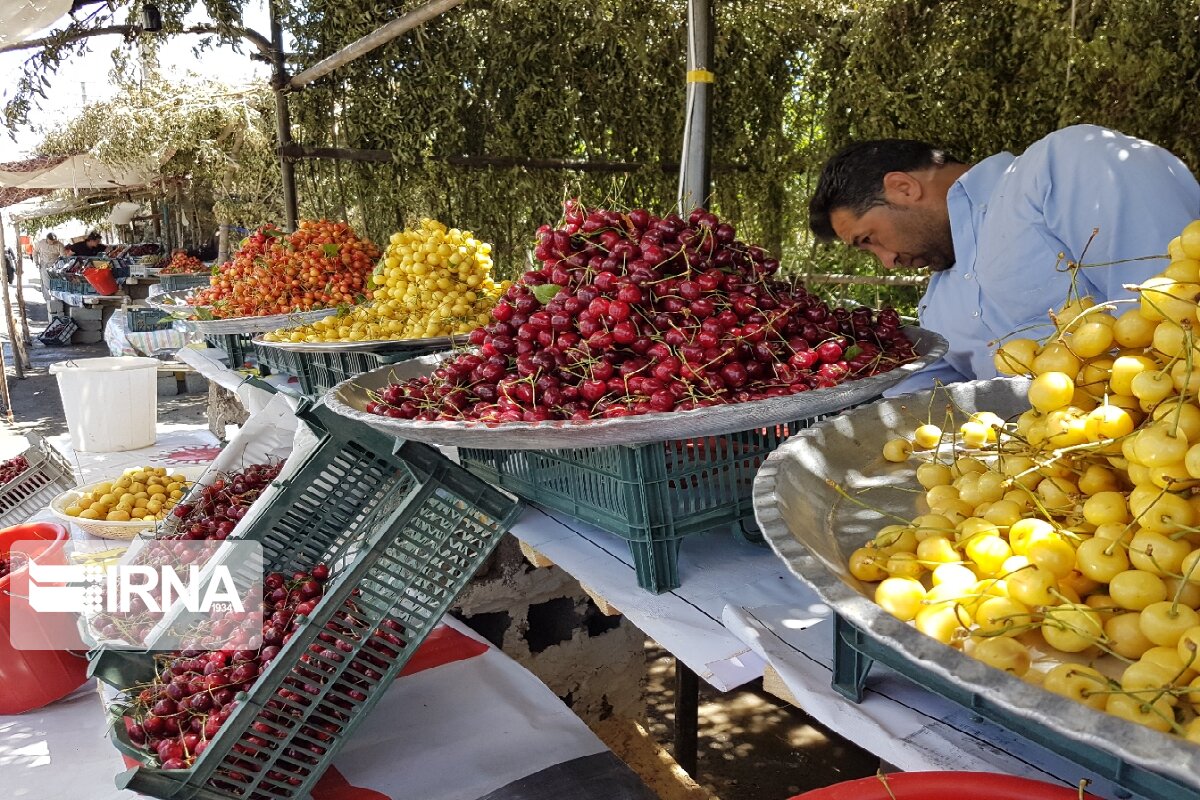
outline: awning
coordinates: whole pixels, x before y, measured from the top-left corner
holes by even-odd
[[[15,44],[26,40],[52,25],[71,10],[72,0],[5,0],[0,5],[0,45]]]
[[[0,188],[7,187],[29,189],[56,190],[60,189],[85,190],[129,188],[144,186],[155,179],[156,171],[148,167],[111,167],[102,163],[88,153],[64,158],[33,159],[25,162],[9,163],[0,163]]]

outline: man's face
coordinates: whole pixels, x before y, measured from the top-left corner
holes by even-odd
[[[838,237],[848,245],[872,253],[887,269],[927,267],[936,272],[952,266],[955,260],[948,215],[926,205],[901,205],[885,204],[870,208],[859,217],[847,208],[834,209],[829,218]]]

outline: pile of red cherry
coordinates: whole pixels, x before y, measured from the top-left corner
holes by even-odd
[[[159,537],[190,540],[224,540],[271,482],[281,473],[283,463],[270,464],[256,464],[217,479],[202,489],[198,497],[178,504],[172,510],[176,523],[172,531]]]
[[[264,579],[261,634],[253,635],[238,627],[237,613],[224,615],[225,629],[217,632],[230,636],[230,644],[226,648],[209,652],[190,650],[170,654],[150,686],[132,692],[132,703],[127,711],[126,728],[130,740],[156,756],[162,769],[187,769],[235,711],[237,692],[248,691],[321,599],[330,568],[320,563],[308,572],[295,572],[290,579],[279,573],[271,573]]]
[[[267,574],[263,584],[261,633],[249,633],[234,615],[226,615],[217,622],[224,627],[214,631],[230,639],[223,649],[210,651],[190,650],[170,654],[150,687],[131,690],[125,724],[130,740],[158,759],[161,769],[189,769],[237,709],[237,693],[250,690],[320,602],[331,575],[328,565],[320,564],[305,572]],[[299,733],[282,754],[291,771],[269,770],[253,796],[294,796],[285,786],[299,786],[318,764],[333,739],[404,650],[403,626],[389,618],[372,630],[354,599],[361,594],[357,588],[339,611],[325,626],[294,667],[287,672],[275,694],[257,714],[250,731],[235,743],[212,785],[242,795],[252,776],[262,771],[267,752],[277,750],[289,733]]]
[[[27,460],[24,456],[17,456],[0,462],[0,485],[6,484],[14,479],[24,472],[29,468],[29,464]]]
[[[628,212],[586,208],[569,200],[561,227],[542,226],[534,255],[542,263],[510,287],[492,311],[492,322],[470,334],[471,350],[440,365],[432,376],[389,385],[367,404],[366,411],[399,419],[504,422],[568,419],[581,421],[745,402],[834,386],[845,380],[887,371],[916,357],[895,310],[833,309],[803,289],[773,277],[780,264],[758,247],[736,241],[734,227],[701,208],[685,219],[673,213],[659,219],[641,208]]]

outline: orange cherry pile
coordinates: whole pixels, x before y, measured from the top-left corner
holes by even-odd
[[[210,286],[191,296],[191,305],[205,306],[215,319],[283,314],[355,304],[371,297],[366,287],[380,253],[373,243],[358,236],[347,223],[324,220],[303,220],[294,233],[287,234],[271,226],[262,227],[244,241],[232,260],[222,265],[212,278]]]

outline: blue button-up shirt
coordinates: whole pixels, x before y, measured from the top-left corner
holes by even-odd
[[[1166,268],[1166,244],[1200,213],[1200,185],[1180,160],[1157,145],[1096,126],[1080,125],[1059,130],[1031,145],[1020,157],[1001,152],[973,166],[952,185],[946,197],[956,262],[950,269],[934,273],[918,308],[922,326],[942,334],[950,343],[946,356],[888,393],[895,394],[927,388],[937,379],[944,383],[996,377],[992,354],[1001,340],[1017,337],[1042,338],[1049,332],[1048,311],[1067,301],[1073,277],[1059,257],[1084,265],[1076,277],[1077,295],[1090,295],[1098,302],[1134,297],[1122,284],[1139,283]],[[1129,260],[1162,255],[1150,260]]]

